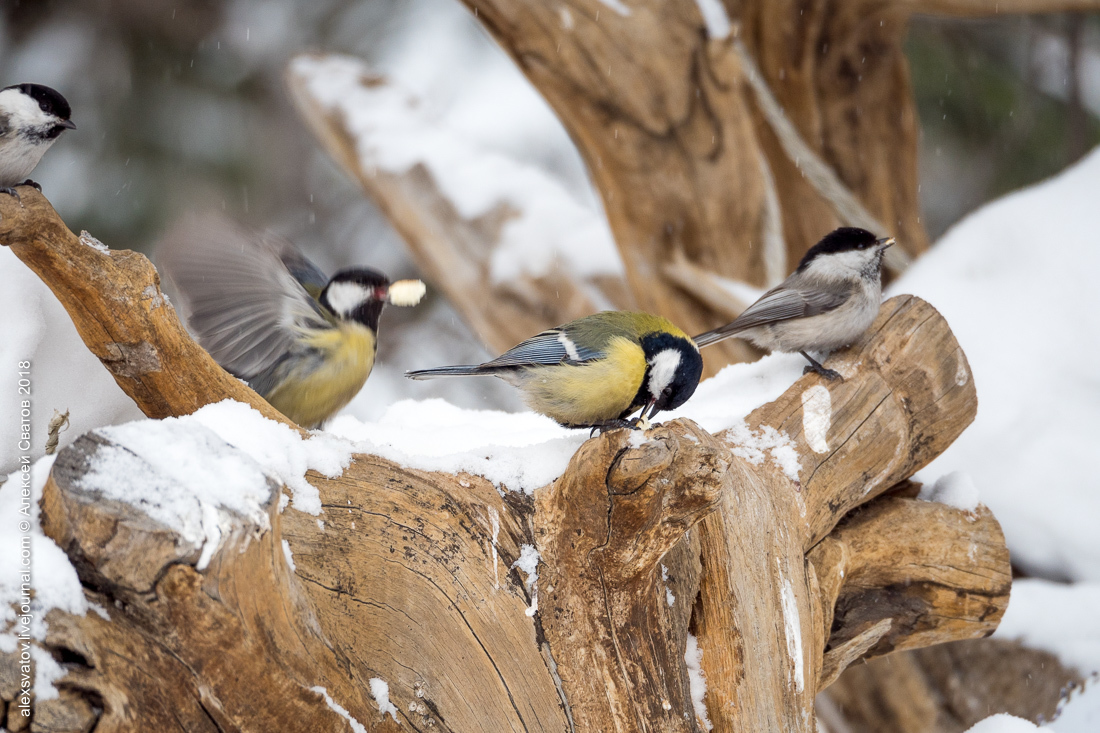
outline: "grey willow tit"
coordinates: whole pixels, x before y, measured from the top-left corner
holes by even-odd
[[[805,371],[814,371],[830,379],[840,378],[838,373],[824,367],[809,355],[807,351],[826,352],[851,344],[870,326],[879,310],[881,299],[881,266],[885,250],[896,242],[893,237],[877,239],[874,234],[860,228],[839,228],[827,235],[806,253],[795,272],[777,286],[766,293],[731,323],[695,337],[694,342],[701,347],[735,336],[748,340],[769,351],[799,352],[810,362]]]
[[[71,109],[65,98],[56,90],[42,85],[27,83],[0,89],[0,192],[19,197],[13,186],[20,185],[32,185],[41,190],[39,186],[28,178],[44,154],[63,131],[77,127],[70,119]]]

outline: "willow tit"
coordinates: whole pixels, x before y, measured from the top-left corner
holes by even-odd
[[[610,311],[583,317],[528,339],[494,360],[480,365],[448,366],[405,373],[408,378],[417,380],[441,377],[484,375],[497,376],[521,390],[529,407],[568,428],[597,428],[634,427],[661,412],[679,407],[693,395],[701,376],[703,364],[697,347],[687,335],[664,318],[643,313]],[[640,408],[642,412],[632,422],[625,419]]]
[[[224,220],[213,219],[180,225],[158,248],[158,261],[184,301],[189,325],[198,341],[223,368],[241,379],[288,418],[305,427],[317,427],[342,408],[361,390],[373,367],[377,348],[378,320],[386,303],[409,307],[418,303],[426,290],[420,280],[390,281],[382,273],[366,268],[345,268],[329,279],[288,242],[268,235],[251,234]]]
[[[19,197],[13,186],[20,185],[40,186],[27,178],[37,165],[44,154],[64,131],[77,127],[70,119],[71,109],[65,98],[54,89],[42,85],[26,83],[0,89],[0,192]]]
[[[814,371],[830,379],[839,378],[839,374],[816,361],[807,352],[828,352],[852,343],[870,326],[879,310],[881,299],[881,266],[885,250],[896,242],[892,237],[878,239],[870,232],[857,228],[839,228],[827,235],[806,253],[795,272],[777,286],[766,293],[729,324],[696,336],[694,340],[701,347],[735,336],[749,340],[759,347],[772,351],[799,352],[810,362],[805,371]]]

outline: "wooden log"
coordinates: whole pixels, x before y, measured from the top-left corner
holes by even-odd
[[[556,111],[583,155],[602,199],[625,266],[629,286],[640,308],[663,314],[694,334],[726,321],[726,315],[662,273],[677,251],[708,272],[757,286],[774,284],[767,273],[778,241],[784,275],[825,232],[848,220],[804,176],[799,162],[784,151],[747,80],[744,65],[731,37],[712,37],[722,23],[708,29],[696,3],[640,0],[614,8],[595,0],[561,6],[521,0],[463,0]],[[917,124],[902,50],[907,14],[862,3],[843,4],[753,1],[723,4],[733,35],[743,40],[804,145],[835,171],[837,180],[897,237],[910,256],[927,249],[927,238],[919,221],[916,161]],[[731,340],[708,354],[708,368],[755,356]],[[776,238],[769,216],[769,199],[779,206],[782,230]]]
[[[692,730],[703,713],[718,730],[813,730],[813,702],[819,683],[862,655],[989,633],[1007,602],[1008,565],[997,523],[983,515],[971,523],[944,509],[881,493],[939,453],[974,415],[974,391],[963,357],[943,318],[919,298],[889,300],[869,334],[828,363],[846,376],[835,385],[810,374],[747,418],[745,427],[713,437],[683,418],[642,433],[612,431],[582,445],[564,475],[529,498],[474,476],[423,472],[360,454],[340,478],[306,475],[322,496],[323,517],[277,509],[277,490],[270,492],[264,523],[230,517],[209,566],[199,570],[200,548],[129,505],[104,500],[81,481],[105,446],[103,436],[83,436],[60,454],[43,496],[43,528],[73,561],[87,593],[110,617],[51,612],[45,644],[69,670],[59,685],[100,711],[97,730],[196,730],[347,729],[351,719],[374,730]],[[265,416],[284,420],[189,342],[169,306],[151,307],[143,296],[155,273],[140,254],[100,254],[67,232],[47,203],[28,190],[25,210],[0,198],[4,242],[47,279],[102,360],[113,363],[105,341],[138,334],[160,366],[119,378],[149,415],[181,414],[229,397],[254,405]],[[693,704],[685,648],[689,632],[698,640],[707,687],[702,709]],[[899,569],[875,542],[883,527],[913,540]],[[907,587],[912,602],[894,604],[888,618],[862,607]],[[976,550],[966,562],[942,548],[967,530]],[[370,692],[372,680],[385,680],[395,712],[384,714]],[[761,441],[787,445],[786,466]],[[950,594],[936,591],[935,578],[956,584]],[[840,552],[813,554],[821,538]],[[968,561],[983,573],[957,572]],[[537,583],[518,568],[538,569]]]

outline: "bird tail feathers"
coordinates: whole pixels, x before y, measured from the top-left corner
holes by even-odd
[[[735,336],[747,328],[735,321],[731,323],[696,336],[693,339],[697,347],[703,347]]]
[[[490,374],[493,372],[486,372],[480,365],[454,365],[406,372],[405,376],[410,379],[417,380],[424,380],[437,378],[467,376]]]

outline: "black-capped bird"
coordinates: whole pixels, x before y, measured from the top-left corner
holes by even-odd
[[[805,371],[814,371],[830,379],[840,378],[838,373],[824,367],[806,352],[827,352],[851,344],[869,328],[877,314],[881,303],[881,267],[885,250],[896,242],[893,237],[879,238],[864,229],[846,227],[836,229],[807,251],[796,270],[784,281],[766,293],[729,324],[696,336],[694,341],[700,348],[732,337],[747,339],[759,347],[771,351],[798,352],[810,362]]]
[[[65,130],[75,129],[76,125],[70,120],[71,110],[67,101],[58,91],[44,85],[25,83],[0,89],[0,192],[19,197],[14,187],[18,185],[30,185],[41,188],[28,178],[45,153]]]
[[[220,218],[182,223],[164,240],[157,253],[158,262],[183,299],[188,323],[197,340],[223,368],[245,381],[279,411],[303,427],[317,427],[342,408],[361,390],[375,363],[379,318],[386,303],[405,306],[416,305],[424,294],[424,285],[418,280],[390,282],[382,273],[366,268],[341,269],[330,280],[288,242],[273,236],[250,233]]]
[[[405,373],[411,379],[483,375],[499,377],[522,391],[528,407],[570,428],[598,428],[633,427],[655,416],[659,411],[677,408],[689,399],[698,385],[703,366],[697,346],[686,334],[663,317],[637,312],[609,311],[586,316],[528,339],[492,361],[478,365],[448,366]],[[642,412],[632,421],[626,419],[640,408]]]

